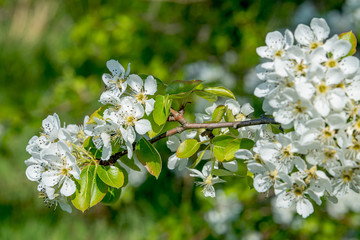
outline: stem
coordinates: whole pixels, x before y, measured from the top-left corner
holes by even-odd
[[[182,132],[188,129],[207,129],[228,128],[232,128],[237,129],[242,127],[258,125],[267,124],[279,124],[274,119],[270,118],[263,117],[258,119],[242,121],[226,122],[204,123],[188,123],[185,119],[182,114],[171,108],[171,113],[174,119],[179,122],[182,126],[177,127],[169,130],[149,140],[150,143],[154,143],[162,139]],[[128,152],[127,150],[123,150],[123,151],[113,154],[108,161],[100,161],[100,165],[109,165],[113,164],[121,157],[127,154]],[[133,149],[135,149],[136,143],[133,144]]]

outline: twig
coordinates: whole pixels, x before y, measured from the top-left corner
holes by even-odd
[[[182,132],[188,129],[207,129],[212,130],[210,129],[225,128],[232,128],[237,129],[242,127],[258,125],[267,124],[278,124],[273,118],[262,117],[258,119],[242,121],[226,122],[204,123],[188,123],[181,113],[171,108],[170,110],[172,117],[182,125],[175,128],[169,130],[149,140],[150,143],[154,143],[162,139]],[[100,161],[100,165],[110,165],[115,163],[121,157],[128,153],[127,149],[119,152],[112,155],[108,161]],[[133,145],[133,149],[135,149],[136,142]]]

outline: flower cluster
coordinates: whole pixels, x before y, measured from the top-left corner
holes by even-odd
[[[128,157],[131,158],[133,153],[133,145],[138,134],[142,135],[151,130],[150,120],[143,119],[145,114],[149,115],[154,109],[154,99],[149,99],[157,90],[157,82],[152,76],[148,76],[144,82],[137,74],[129,75],[130,67],[127,71],[115,60],[107,61],[107,66],[112,74],[104,74],[102,78],[106,85],[106,89],[101,96],[100,101],[104,105],[90,117],[85,117],[83,126],[71,125],[61,127],[59,118],[56,113],[47,117],[42,123],[43,131],[40,135],[31,138],[26,148],[31,157],[24,162],[27,166],[26,173],[27,178],[38,183],[38,190],[45,203],[50,206],[59,204],[63,210],[71,212],[71,208],[66,199],[74,194],[76,190],[74,179],[80,180],[81,168],[97,160],[97,154],[101,153],[101,160],[107,161],[112,154],[112,143],[128,150]],[[92,152],[89,146],[89,140],[96,150]]]
[[[149,76],[143,81],[141,77],[135,74],[129,75],[130,71],[130,63],[126,72],[124,68],[117,60],[109,60],[106,65],[112,74],[104,74],[102,78],[107,90],[103,92],[100,98],[100,102],[104,105],[103,115],[98,117],[94,116],[92,121],[85,125],[85,129],[89,131],[95,145],[98,149],[102,148],[102,154],[101,159],[105,161],[109,159],[112,154],[112,147],[111,142],[115,143],[119,146],[124,146],[128,151],[128,157],[132,159],[133,151],[133,144],[136,140],[137,134],[143,135],[152,129],[150,121],[146,119],[142,119],[145,115],[149,115],[153,111],[155,100],[150,98],[157,90],[157,83],[153,76]]]
[[[360,115],[359,111],[360,89],[360,82],[359,59],[349,55],[352,44],[336,35],[329,38],[330,30],[325,20],[320,18],[314,18],[309,26],[299,24],[294,33],[286,30],[284,35],[277,31],[268,33],[266,37],[266,46],[256,48],[259,56],[268,60],[257,67],[257,75],[263,82],[255,90],[255,96],[264,98],[263,108],[266,114],[273,115],[286,131],[268,139],[258,139],[252,152],[245,150],[239,150],[235,156],[240,159],[246,159],[248,163],[248,168],[254,175],[254,188],[260,192],[267,192],[272,186],[277,196],[277,206],[287,208],[295,203],[298,214],[306,217],[314,211],[310,198],[320,205],[322,196],[331,201],[348,193],[351,189],[358,193],[360,189],[360,173],[359,169],[360,157]]]
[[[71,213],[71,208],[66,199],[74,193],[76,189],[74,179],[80,179],[80,169],[77,164],[77,160],[73,154],[73,147],[77,145],[81,145],[86,136],[84,129],[76,125],[69,125],[66,127],[60,127],[60,121],[58,115],[54,114],[47,117],[42,123],[43,131],[39,136],[35,136],[30,139],[26,149],[31,156],[25,163],[28,166],[26,170],[26,175],[29,180],[37,182],[38,186],[37,188],[46,205],[50,206],[59,204],[62,209]]]

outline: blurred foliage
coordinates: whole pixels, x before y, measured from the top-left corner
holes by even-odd
[[[215,233],[204,220],[203,215],[212,208],[215,200],[204,198],[199,188],[194,188],[193,179],[178,177],[165,169],[157,180],[151,176],[139,187],[127,187],[122,193],[121,201],[115,206],[96,206],[84,214],[77,212],[70,215],[59,210],[48,210],[37,197],[36,185],[26,179],[24,162],[29,156],[25,151],[28,139],[39,131],[42,119],[54,112],[58,113],[62,122],[71,123],[82,123],[83,117],[99,107],[98,99],[103,88],[101,74],[107,71],[105,64],[108,59],[116,59],[125,66],[131,61],[132,73],[152,74],[165,82],[184,78],[184,65],[202,60],[222,66],[236,76],[237,81],[233,92],[239,96],[245,96],[242,79],[249,69],[259,62],[255,49],[263,44],[267,32],[287,28],[293,29],[291,18],[302,1],[284,0],[273,1],[261,0],[180,0],[118,1],[87,0],[67,1],[26,0],[20,1],[0,0],[0,7],[0,87],[0,212],[0,239],[105,239],[217,239],[226,237]],[[318,209],[306,221],[299,218],[296,227],[276,224],[273,220],[269,199],[248,187],[245,178],[225,179],[229,182],[224,187],[225,193],[234,194],[243,205],[243,210],[227,235],[227,239],[241,239],[256,231],[264,239],[338,239],[342,237],[359,238],[359,215],[350,214],[340,221],[332,219],[323,209]],[[340,9],[344,1],[334,0],[319,0],[314,3],[321,14],[333,9]],[[163,144],[160,149],[165,160],[170,153]],[[261,114],[261,100],[256,100],[257,114]]]

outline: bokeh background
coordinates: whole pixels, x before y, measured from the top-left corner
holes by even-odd
[[[252,97],[252,92],[257,83],[253,68],[260,62],[255,48],[263,45],[267,32],[287,29],[294,30],[298,23],[309,24],[312,17],[325,17],[334,31],[338,33],[352,30],[358,35],[360,23],[360,0],[328,0],[306,1],[276,0],[149,0],[115,1],[93,0],[56,1],[48,0],[0,0],[0,239],[208,239],[360,239],[360,201],[359,196],[352,196],[335,206],[326,203],[305,220],[294,214],[294,210],[282,211],[273,207],[272,198],[250,189],[243,178],[227,179],[228,183],[216,186],[218,198],[214,199],[204,198],[200,188],[194,187],[194,179],[166,170],[166,160],[170,152],[163,147],[163,171],[158,181],[147,174],[130,174],[130,184],[123,190],[121,200],[113,206],[98,205],[83,213],[76,210],[71,214],[45,207],[38,195],[36,184],[26,179],[24,160],[30,157],[25,150],[28,140],[40,131],[41,121],[49,114],[58,113],[62,122],[71,123],[82,123],[84,115],[91,113],[100,106],[98,99],[104,87],[101,78],[102,73],[107,72],[105,64],[108,59],[116,59],[125,66],[131,61],[132,73],[151,74],[166,82],[178,79],[200,79],[216,85],[223,85],[232,89],[241,102],[250,101],[256,108],[255,116],[261,115],[261,100]],[[194,104],[200,110],[204,107]]]

